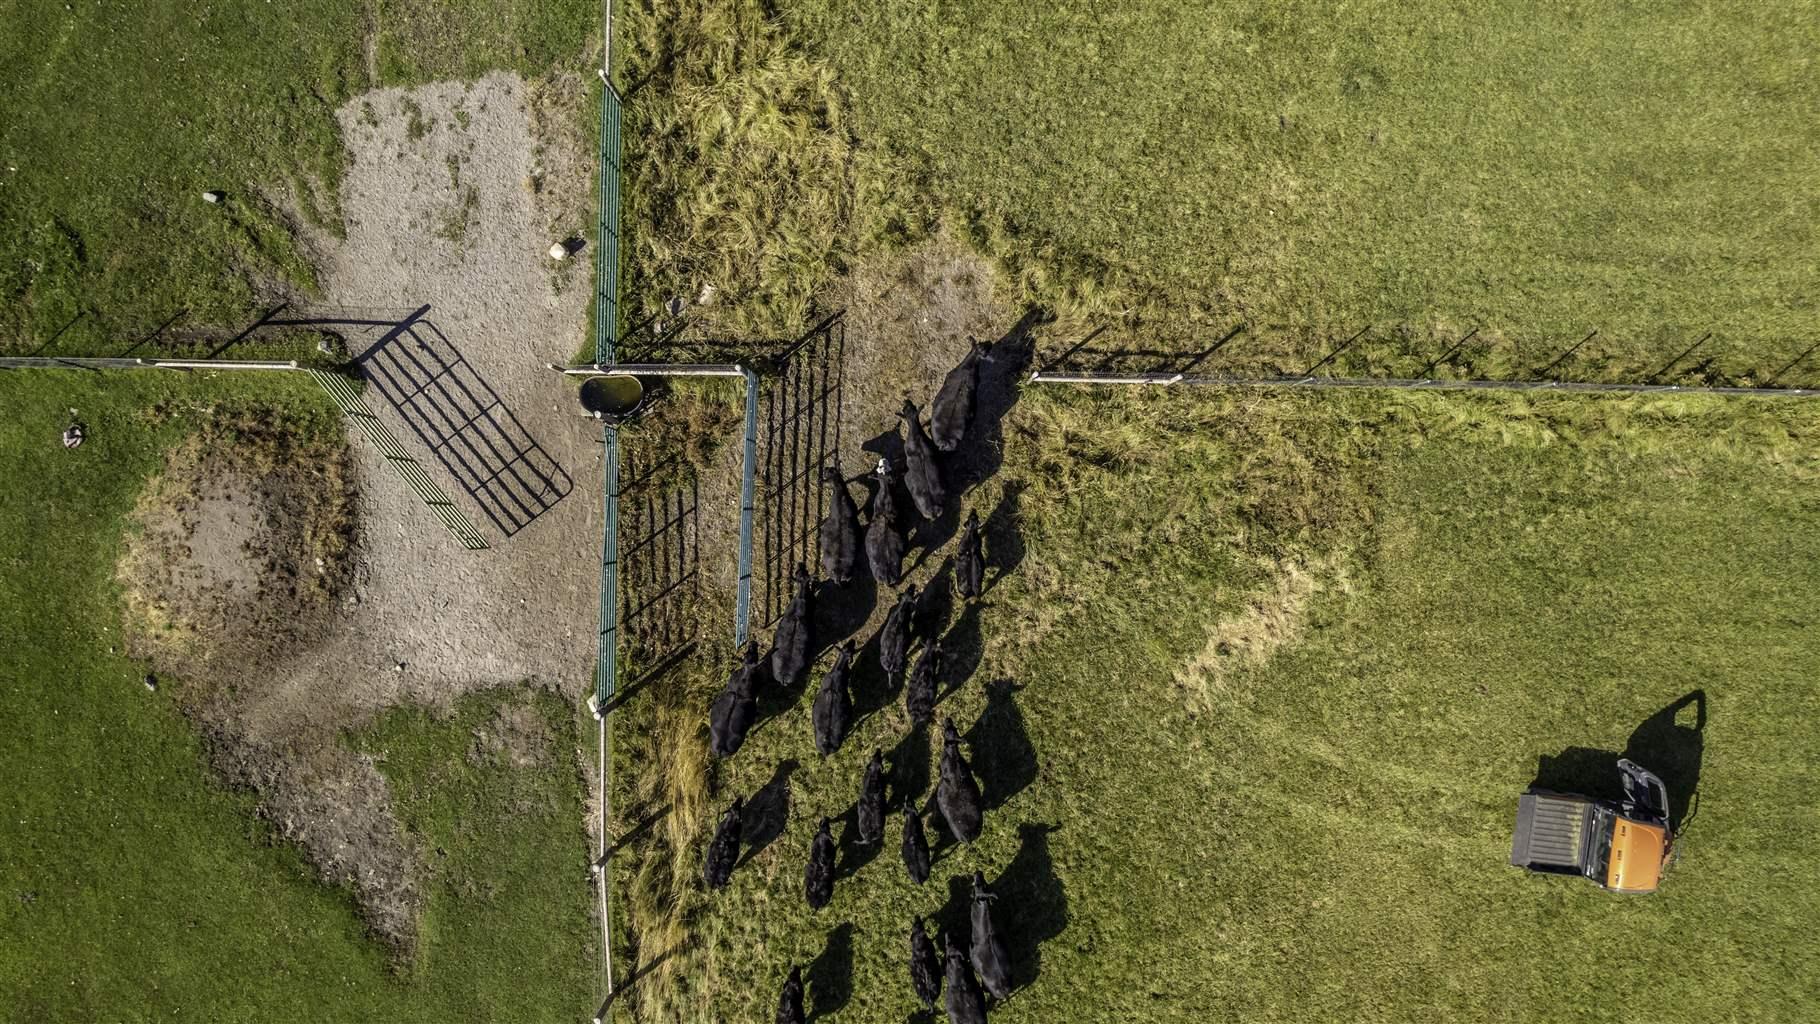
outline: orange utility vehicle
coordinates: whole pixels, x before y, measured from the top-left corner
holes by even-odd
[[[1667,788],[1657,776],[1625,758],[1618,761],[1625,797],[1618,803],[1531,787],[1520,799],[1510,863],[1533,871],[1583,876],[1614,893],[1648,893],[1656,891],[1672,851],[1673,833],[1669,819]]]

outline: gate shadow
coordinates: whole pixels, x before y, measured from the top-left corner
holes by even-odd
[[[570,476],[529,433],[496,392],[433,322],[419,318],[405,321],[352,360],[376,391],[401,417],[502,533],[509,537],[523,529],[568,495],[573,486]]]

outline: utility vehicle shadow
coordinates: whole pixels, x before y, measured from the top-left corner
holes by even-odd
[[[1602,800],[1617,801],[1624,797],[1616,763],[1621,756],[1658,775],[1668,790],[1671,823],[1677,832],[1683,830],[1697,810],[1697,792],[1704,745],[1703,733],[1707,716],[1707,699],[1703,690],[1694,690],[1651,716],[1633,731],[1622,754],[1593,748],[1569,747],[1557,755],[1539,757],[1534,786],[1564,793],[1578,793]]]

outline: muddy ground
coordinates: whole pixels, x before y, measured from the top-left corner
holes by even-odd
[[[464,551],[370,442],[349,426],[345,448],[242,466],[206,442],[182,449],[142,502],[138,538],[120,568],[135,623],[155,673],[188,681],[169,688],[201,726],[219,772],[256,792],[260,814],[307,853],[327,881],[350,888],[375,934],[408,955],[422,899],[420,859],[395,817],[385,779],[369,758],[351,750],[343,735],[401,703],[445,707],[462,694],[501,687],[550,688],[578,700],[593,675],[600,525],[600,430],[577,414],[572,388],[544,364],[566,361],[583,343],[590,286],[589,253],[555,262],[548,247],[578,234],[591,212],[590,156],[583,132],[584,80],[571,75],[530,82],[495,73],[477,81],[369,92],[338,111],[349,162],[342,185],[345,237],[322,231],[306,238],[320,272],[324,303],[294,302],[289,314],[321,317],[369,379],[365,399],[432,479],[479,525],[489,549]],[[549,739],[506,703],[501,718],[476,732],[471,756],[529,765],[548,754]],[[508,513],[488,481],[529,479],[531,511]],[[429,365],[420,388],[383,375]]]

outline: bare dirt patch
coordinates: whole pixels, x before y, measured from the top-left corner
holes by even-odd
[[[829,290],[828,305],[846,310],[846,355],[842,418],[852,429],[843,433],[843,467],[854,473],[869,467],[871,458],[859,450],[862,441],[896,428],[897,415],[906,394],[925,406],[949,370],[967,353],[969,335],[984,341],[997,340],[1017,318],[994,265],[945,230],[906,250],[864,259]]]
[[[1352,586],[1345,556],[1330,552],[1312,559],[1274,563],[1264,584],[1247,596],[1244,607],[1210,625],[1206,646],[1175,673],[1175,683],[1187,692],[1190,705],[1199,710],[1209,710],[1228,696],[1232,677],[1236,672],[1262,667],[1279,651],[1295,644],[1303,634],[1310,602],[1324,591],[1348,592]]]
[[[245,414],[210,425],[168,454],[163,471],[151,481],[136,505],[117,575],[126,596],[129,650],[150,661],[158,671],[213,688],[233,683],[248,665],[261,663],[327,629],[335,596],[348,576],[354,523],[352,470],[345,448],[306,440],[282,422]]]
[[[473,553],[457,544],[374,447],[350,426],[342,456],[344,512],[359,542],[326,565],[333,585],[317,590],[314,555],[269,539],[258,497],[296,503],[309,487],[282,474],[239,474],[214,491],[197,486],[178,524],[141,531],[161,545],[135,564],[137,576],[159,584],[138,605],[195,625],[166,646],[184,658],[163,663],[202,680],[182,694],[222,776],[257,793],[258,811],[281,837],[302,847],[326,881],[349,889],[373,931],[402,955],[411,953],[422,899],[423,859],[399,825],[385,777],[345,737],[391,707],[407,703],[443,707],[474,691],[518,687],[552,688],[576,700],[592,678],[600,523],[598,427],[580,418],[571,387],[543,364],[568,361],[586,335],[588,259],[552,262],[546,251],[586,205],[589,157],[574,116],[586,90],[561,77],[530,87],[515,75],[496,74],[475,81],[375,90],[354,98],[337,113],[349,162],[340,189],[344,231],[310,235],[328,315],[396,316],[427,306],[411,338],[381,326],[335,325],[352,357],[389,344],[400,366],[435,354],[458,368],[404,403],[369,375],[367,402],[429,474],[480,526],[492,547]],[[514,437],[535,446],[539,466],[573,487],[551,491],[538,515],[508,532],[491,519],[464,467],[464,438],[439,439],[435,427],[456,410],[435,405],[459,386],[485,396],[484,421],[510,424]],[[551,738],[507,701],[503,715],[475,734],[475,755],[529,768],[550,763]],[[276,632],[254,658],[227,657],[237,622],[264,623]],[[280,548],[287,556],[278,566],[242,564],[249,530],[256,549]],[[240,597],[250,577],[264,588]]]
[[[469,762],[479,765],[491,762],[507,764],[516,768],[527,768],[545,763],[549,759],[551,739],[547,724],[536,706],[528,701],[516,701],[500,705],[488,721],[473,730],[468,755]]]

